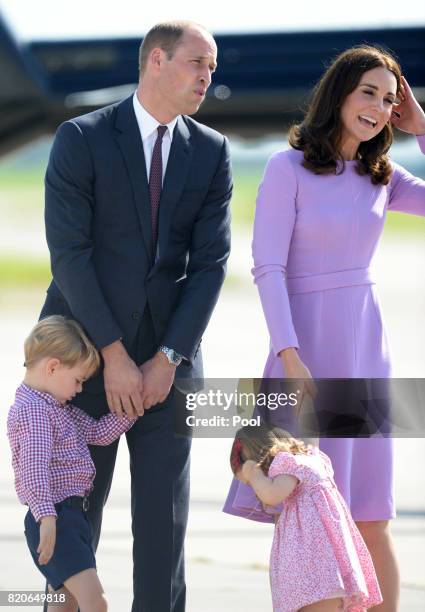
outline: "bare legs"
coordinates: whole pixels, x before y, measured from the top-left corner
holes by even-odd
[[[48,612],[77,612],[78,608],[82,612],[107,612],[108,607],[102,586],[95,569],[91,568],[78,573],[65,581],[63,588],[54,592],[58,594],[61,593],[66,593],[66,604],[52,605],[48,605]]]
[[[373,612],[397,612],[399,604],[400,581],[399,570],[395,554],[393,542],[389,527],[389,521],[358,521],[356,524],[368,548],[372,558],[383,598],[383,603],[373,608]]]

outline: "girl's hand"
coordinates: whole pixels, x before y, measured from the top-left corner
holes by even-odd
[[[36,552],[40,554],[38,560],[40,565],[44,565],[48,563],[52,556],[55,548],[56,532],[56,516],[46,516],[41,518],[40,529],[40,541]]]
[[[256,462],[252,460],[246,460],[243,464],[241,469],[237,472],[236,476],[239,480],[245,484],[249,484],[253,474],[254,469],[258,467]],[[260,469],[262,468],[257,468]]]
[[[421,135],[425,134],[425,114],[421,107],[415,98],[413,93],[406,79],[402,75],[401,80],[401,88],[399,95],[400,103],[393,106],[393,110],[391,118],[391,124],[398,129],[407,133],[415,135]]]

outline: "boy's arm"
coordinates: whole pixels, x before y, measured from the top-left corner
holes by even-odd
[[[45,516],[57,516],[52,497],[49,468],[53,444],[53,427],[45,407],[36,404],[27,407],[22,411],[19,426],[19,457],[20,485],[21,493],[27,502],[36,522]]]
[[[111,443],[124,433],[130,429],[137,419],[129,419],[126,415],[119,419],[114,413],[109,413],[103,416],[98,421],[80,409],[72,405],[67,405],[79,429],[82,433],[87,443],[93,445],[107,445]]]
[[[43,516],[40,521],[40,536],[39,545],[36,552],[39,553],[38,563],[43,566],[49,562],[54,552],[56,540],[56,521],[55,517],[49,516]]]

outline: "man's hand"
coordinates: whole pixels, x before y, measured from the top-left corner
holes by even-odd
[[[38,560],[40,565],[44,565],[48,563],[52,556],[54,551],[56,538],[56,516],[45,516],[41,518],[40,525],[40,541],[36,552],[40,554]]]
[[[143,382],[142,374],[137,366],[128,355],[121,341],[116,341],[101,350],[104,361],[104,382],[106,395],[110,411],[114,413],[119,417],[123,417],[124,413],[130,418],[136,418],[144,413],[142,396]]]
[[[165,400],[169,393],[175,376],[176,366],[169,363],[165,354],[159,351],[154,357],[141,365],[140,369],[143,375],[143,389],[142,394],[143,406],[145,410]]]

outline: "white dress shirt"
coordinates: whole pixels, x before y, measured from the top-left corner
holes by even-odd
[[[133,97],[133,105],[143,145],[147,176],[149,182],[149,176],[153,150],[158,134],[157,129],[159,125],[164,125],[159,122],[143,107],[138,98],[136,90]],[[164,180],[174,131],[177,121],[177,117],[166,125],[168,129],[164,134],[162,141],[162,183]],[[155,261],[159,259],[159,241],[158,241]]]
[[[149,182],[150,169],[153,150],[158,134],[157,129],[159,125],[163,125],[154,118],[151,114],[147,112],[138,99],[136,90],[133,97],[133,105],[142,140],[146,165],[147,177]],[[162,181],[164,180],[174,129],[177,122],[177,117],[166,125],[168,129],[164,134],[162,141],[162,166],[163,172],[162,177]]]

